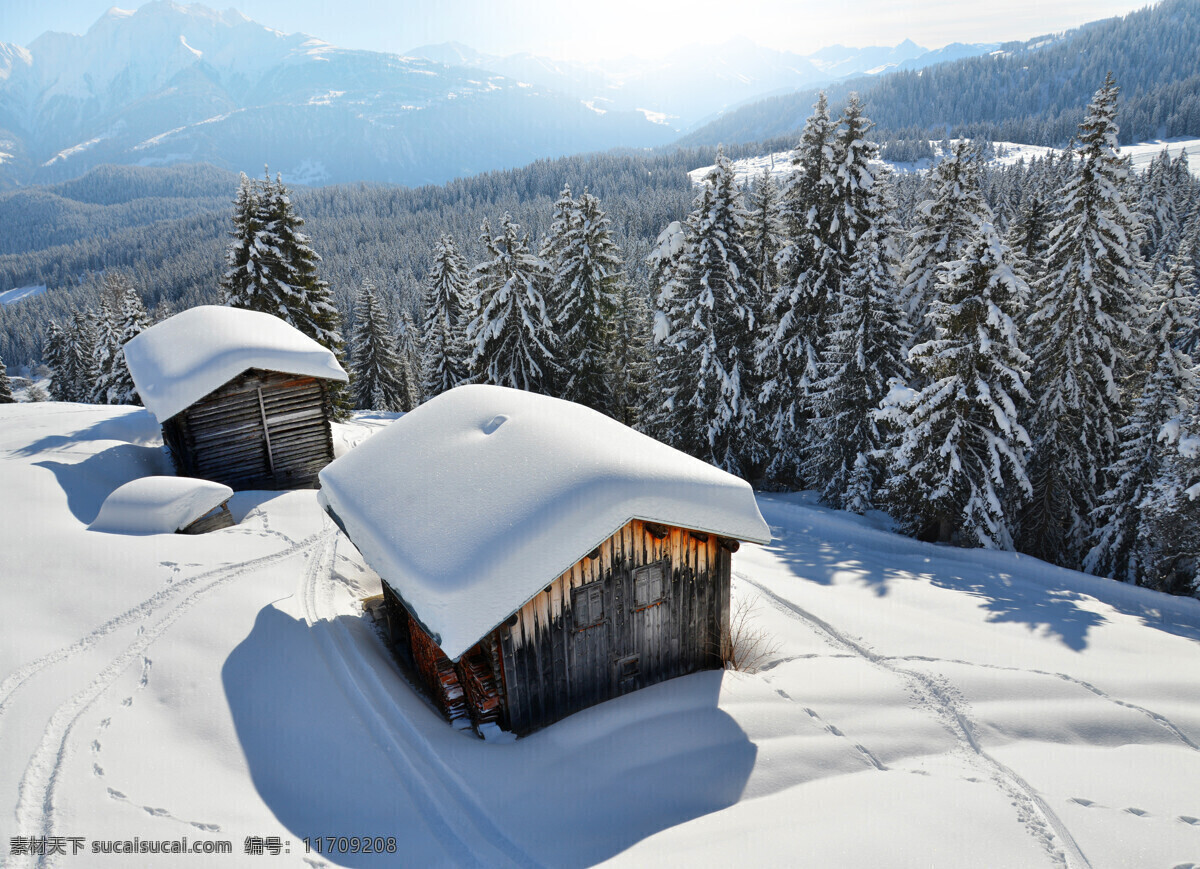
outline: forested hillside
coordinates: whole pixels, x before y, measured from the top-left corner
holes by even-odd
[[[1200,3],[1195,0],[1168,0],[1122,17],[1095,22],[1058,37],[1048,36],[1002,46],[997,52],[914,71],[903,71],[877,78],[855,78],[826,89],[831,105],[840,106],[851,92],[859,92],[879,129],[894,135],[906,132],[912,138],[962,135],[1053,146],[1064,146],[1083,117],[1083,108],[1097,83],[1110,71],[1122,85],[1122,104],[1118,117],[1122,144],[1156,138],[1200,135]],[[816,99],[816,90],[767,99],[731,112],[682,139],[682,144],[695,145],[768,140],[800,129]]]

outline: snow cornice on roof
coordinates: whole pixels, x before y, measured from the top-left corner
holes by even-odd
[[[147,329],[124,345],[126,362],[143,404],[162,423],[247,370],[256,369],[342,381],[349,379],[332,352],[281,319],[265,313],[220,306],[198,306],[184,311]]]
[[[749,483],[639,433],[594,410],[562,400],[501,387],[476,385],[459,387],[429,401],[323,469],[319,499],[359,549],[367,563],[396,590],[448,657],[454,660],[595,547],[634,518],[765,544],[771,538]]]

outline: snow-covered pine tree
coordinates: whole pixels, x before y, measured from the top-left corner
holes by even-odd
[[[412,408],[409,384],[404,381],[401,369],[402,364],[386,311],[380,300],[374,285],[369,279],[364,279],[356,299],[354,312],[355,320],[351,341],[350,384],[351,398],[356,409],[384,411],[406,411]]]
[[[673,330],[664,340],[671,346],[670,360],[676,367],[667,373],[668,395],[674,398],[666,433],[668,442],[732,473],[753,477],[766,454],[756,422],[756,397],[758,388],[754,355],[758,332],[760,298],[751,276],[754,268],[742,243],[746,214],[729,159],[720,151],[689,216],[686,240],[672,287],[671,306],[662,319]]]
[[[473,315],[467,326],[467,341],[472,353],[470,367],[477,381],[535,392],[546,392],[554,383],[555,369],[553,328],[548,316],[543,294],[549,278],[546,264],[529,251],[527,239],[507,212],[503,217],[500,235],[487,239],[484,244],[489,259],[475,266],[471,288]],[[485,221],[484,233],[490,232]]]
[[[400,379],[406,399],[406,410],[412,409],[421,403],[423,399],[421,387],[422,377],[421,360],[422,356],[420,336],[413,320],[406,307],[401,306],[394,318],[393,332],[396,336],[397,353],[400,363]]]
[[[433,262],[424,295],[424,323],[422,369],[422,394],[426,400],[468,381],[468,357],[465,341],[464,295],[466,291],[467,266],[451,235],[442,235],[433,252]]]
[[[1038,190],[1032,190],[1022,204],[1015,220],[1010,225],[1005,242],[1012,254],[1014,271],[1022,278],[1028,288],[1042,278],[1046,254],[1049,244],[1049,235],[1053,218],[1048,197]],[[1029,298],[1021,300],[1023,306],[1028,305]]]
[[[552,217],[550,226],[537,255],[553,270],[551,284],[546,293],[547,306],[553,320],[559,311],[557,293],[557,267],[561,261],[562,253],[569,231],[577,224],[579,208],[574,198],[569,184],[565,184],[552,208]]]
[[[107,386],[106,401],[111,404],[125,404],[140,405],[141,401],[126,363],[123,347],[152,324],[138,291],[130,284],[124,288],[120,301],[119,346],[114,358]]]
[[[766,329],[756,355],[763,381],[758,398],[765,441],[773,446],[765,475],[785,485],[800,486],[804,428],[811,413],[808,390],[817,378],[818,350],[824,331],[824,319],[847,265],[830,245],[834,223],[834,139],[837,126],[831,122],[825,93],[821,93],[793,155],[793,169],[786,179],[781,196],[782,246],[776,257],[778,288],[767,299]]]
[[[1142,298],[1148,290],[1139,253],[1138,218],[1126,202],[1127,161],[1117,156],[1117,88],[1110,75],[1094,97],[1078,133],[1077,159],[1073,175],[1062,190],[1062,215],[1051,232],[1045,275],[1034,288],[1035,301],[1028,322],[1033,360],[1031,433],[1033,448],[1027,470],[1034,492],[1020,519],[1020,550],[1060,565],[1078,567],[1086,553],[1100,496],[1111,487],[1107,471],[1116,458],[1119,427],[1124,424],[1123,382],[1131,373],[1131,344]]]
[[[651,378],[657,398],[651,398],[643,417],[643,428],[661,440],[670,441],[676,394],[684,388],[685,358],[669,338],[682,328],[682,308],[676,295],[679,267],[687,239],[687,229],[678,221],[672,221],[657,237],[654,249],[646,259],[648,267],[649,298],[652,303],[651,343],[649,347]]]
[[[555,274],[552,283],[560,374],[557,396],[612,415],[614,411],[613,379],[609,370],[613,349],[613,322],[616,311],[623,266],[619,250],[613,240],[609,221],[598,200],[585,190],[575,203],[575,213],[556,251]]]
[[[45,363],[51,370],[49,389],[50,398],[55,401],[71,401],[71,385],[74,375],[67,352],[67,333],[56,321],[51,320],[47,326],[47,331],[42,350],[42,356]]]
[[[827,322],[829,332],[821,350],[820,379],[812,385],[813,417],[807,429],[805,476],[820,488],[823,502],[861,514],[876,504],[876,491],[883,478],[886,454],[896,440],[889,424],[874,414],[895,383],[910,377],[903,357],[910,337],[893,274],[886,229],[870,225],[859,236],[849,274],[843,280],[835,308]]]
[[[850,96],[834,146],[833,224],[830,246],[849,269],[838,278],[838,289],[826,326],[826,335],[820,350],[819,379],[810,389],[814,417],[807,428],[804,473],[821,491],[824,502],[861,513],[872,506],[882,473],[882,456],[892,438],[886,423],[874,414],[894,382],[909,377],[903,357],[911,336],[898,300],[890,238],[890,203],[882,178],[877,179],[869,162],[877,156],[877,146],[865,138],[870,126],[856,94]]]
[[[646,414],[653,385],[651,381],[651,321],[647,300],[635,285],[626,279],[617,284],[617,301],[613,324],[612,355],[607,367],[612,374],[612,414],[620,423],[642,430],[646,421]]]
[[[89,401],[95,404],[110,404],[108,392],[114,376],[114,369],[117,364],[121,346],[120,313],[120,288],[116,283],[115,276],[106,276],[106,284],[110,290],[101,300],[95,324],[96,333],[95,354],[97,377]]]
[[[1139,179],[1140,211],[1145,216],[1142,254],[1145,262],[1159,265],[1156,271],[1164,270],[1178,246],[1187,214],[1189,190],[1181,189],[1174,170],[1173,161],[1165,146],[1163,150],[1156,156]]]
[[[10,403],[14,403],[15,399],[12,390],[11,382],[7,374],[7,370],[4,361],[0,357],[0,404]]]
[[[1161,560],[1159,552],[1174,521],[1166,518],[1170,511],[1146,505],[1147,500],[1153,501],[1168,449],[1159,439],[1165,425],[1179,426],[1197,406],[1200,395],[1200,375],[1191,356],[1179,349],[1180,336],[1196,328],[1200,299],[1192,294],[1195,277],[1192,265],[1195,239],[1180,247],[1155,286],[1152,300],[1156,305],[1147,328],[1153,365],[1127,424],[1120,431],[1120,454],[1108,473],[1113,485],[1102,495],[1094,514],[1093,546],[1082,563],[1085,571],[1127,582],[1142,584]]]
[[[1181,240],[1181,250],[1185,246],[1193,252],[1189,262],[1192,272],[1190,291],[1192,295],[1200,298],[1200,201],[1198,201],[1192,215],[1185,225]],[[1179,348],[1196,360],[1200,361],[1200,317],[1197,323],[1189,330],[1185,330],[1179,341]]]
[[[748,212],[744,242],[754,268],[752,276],[764,299],[773,299],[779,285],[778,276],[779,270],[775,260],[784,243],[784,227],[781,209],[779,188],[768,167],[764,166],[762,173],[749,185],[746,194]]]
[[[993,222],[992,212],[984,198],[980,183],[979,153],[968,140],[957,140],[931,173],[929,181],[931,197],[917,207],[915,224],[909,234],[907,252],[902,265],[902,298],[917,344],[933,338],[933,326],[926,318],[938,284],[938,274],[947,262],[958,260],[980,221]]]
[[[256,182],[243,176],[234,204],[232,241],[227,251],[227,270],[222,283],[223,300],[226,305],[274,314],[337,354],[341,354],[343,341],[340,331],[340,314],[334,304],[329,286],[318,277],[317,268],[320,258],[312,248],[308,236],[301,232],[304,221],[295,211],[287,189],[279,177]]]
[[[927,539],[988,548],[1011,549],[1015,510],[1031,490],[1025,472],[1025,454],[1031,443],[1019,419],[1019,408],[1029,399],[1025,384],[1030,361],[1020,346],[1014,316],[1027,290],[1009,264],[1009,254],[991,223],[980,221],[961,250],[961,258],[948,263],[940,270],[928,315],[935,337],[911,349],[907,363],[925,386],[904,409],[900,444],[893,454],[892,475],[887,484],[889,508],[904,532]]]
[[[77,402],[90,402],[98,379],[99,371],[96,352],[97,334],[95,325],[96,313],[90,309],[76,309],[73,314],[70,328],[66,333],[65,351],[66,367],[70,374],[69,393],[70,397],[66,400]]]

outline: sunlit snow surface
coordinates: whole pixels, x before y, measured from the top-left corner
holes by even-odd
[[[1130,158],[1135,170],[1145,170],[1153,159],[1159,156],[1165,148],[1173,159],[1186,150],[1188,157],[1188,164],[1192,174],[1200,178],[1200,139],[1171,139],[1142,143],[1121,147],[1119,153]],[[732,164],[737,182],[741,185],[761,176],[765,170],[779,182],[791,171],[792,150],[735,160]],[[993,165],[1012,165],[1022,160],[1027,163],[1051,154],[1057,156],[1063,153],[1061,149],[1010,142],[994,142],[994,156],[987,161]],[[944,154],[941,142],[930,141],[936,156],[934,160],[901,163],[879,160],[873,161],[880,166],[887,165],[892,171],[902,173],[928,171]],[[700,184],[714,166],[706,166],[691,170],[688,174],[694,184]]]
[[[235,856],[139,858],[138,866],[586,865],[609,860],[621,865],[1179,867],[1200,860],[1200,601],[1170,598],[1053,568],[1024,556],[934,547],[890,534],[881,514],[860,518],[819,508],[807,495],[760,495],[760,507],[776,539],[768,546],[744,545],[734,558],[734,596],[755,602],[756,623],[779,644],[758,674],[708,672],[668,682],[595,707],[512,744],[491,744],[450,728],[404,681],[356,601],[378,590],[378,581],[318,508],[313,491],[238,493],[231,504],[240,525],[203,535],[128,536],[87,531],[106,494],[132,478],[168,472],[153,416],[142,410],[47,403],[0,406],[0,793],[0,860],[13,867],[31,863],[9,854],[10,836],[229,840]],[[304,836],[395,836],[399,855],[304,855]],[[247,836],[280,836],[291,853],[246,858]],[[375,414],[365,426],[340,426],[334,436],[344,450],[388,422]],[[45,857],[47,866],[135,865],[110,857]]]

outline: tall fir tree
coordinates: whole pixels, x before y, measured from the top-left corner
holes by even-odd
[[[49,397],[55,401],[72,401],[72,382],[74,378],[74,371],[67,353],[67,332],[54,320],[48,322],[46,335],[42,349],[42,356],[45,363],[50,369]]]
[[[364,278],[356,299],[354,312],[355,322],[351,338],[350,379],[351,399],[356,409],[383,411],[407,411],[412,409],[409,385],[404,380],[401,370],[402,364],[387,313],[372,282]]]
[[[837,125],[831,122],[825,93],[821,93],[793,154],[793,169],[786,179],[781,196],[782,247],[776,257],[778,287],[766,298],[768,311],[757,357],[763,383],[758,399],[765,440],[772,444],[771,456],[766,475],[785,486],[800,486],[804,430],[811,413],[809,390],[818,377],[819,346],[825,331],[825,318],[847,265],[830,246],[834,227],[834,144]]]
[[[101,372],[99,383],[102,403],[113,404],[140,405],[141,401],[125,360],[124,345],[150,326],[151,321],[137,290],[126,281],[121,285],[116,327],[116,346],[106,370]]]
[[[312,248],[308,237],[301,231],[304,221],[295,211],[288,191],[278,175],[273,182],[268,175],[262,182],[251,181],[243,174],[234,203],[232,239],[226,254],[227,269],[222,282],[222,298],[225,305],[268,313],[280,318],[334,353],[344,363],[344,339],[340,332],[341,318],[328,284],[319,278],[317,268],[320,258]],[[343,384],[332,387],[335,418],[346,418],[349,410],[349,392]]]
[[[761,304],[749,255],[742,244],[746,214],[729,159],[719,151],[715,167],[708,173],[688,220],[687,236],[671,288],[670,309],[662,313],[670,333],[664,340],[670,347],[666,394],[672,399],[666,434],[669,443],[730,472],[752,477],[766,454],[756,422],[756,366],[754,358]]]
[[[488,259],[474,267],[471,285],[473,316],[467,327],[467,342],[472,354],[470,366],[476,381],[536,392],[549,392],[555,380],[555,353],[554,334],[543,295],[548,279],[548,267],[529,251],[527,239],[507,212],[502,221],[500,234],[483,242]],[[491,232],[485,222],[484,235]]]
[[[1194,241],[1180,248],[1156,284],[1152,298],[1155,305],[1148,328],[1152,368],[1127,424],[1120,430],[1120,451],[1117,460],[1107,472],[1112,486],[1102,495],[1094,514],[1093,544],[1082,565],[1088,572],[1142,585],[1160,560],[1159,551],[1171,529],[1148,519],[1163,512],[1144,508],[1146,500],[1154,500],[1155,485],[1161,477],[1168,450],[1159,438],[1166,425],[1179,426],[1198,405],[1200,376],[1190,355],[1179,349],[1180,337],[1196,327],[1200,301],[1192,292],[1194,273],[1191,263]]]
[[[629,280],[621,280],[617,287],[616,309],[613,322],[613,338],[609,368],[612,378],[612,416],[625,425],[640,429],[647,428],[646,413],[655,384],[652,381],[651,340],[651,323],[649,305],[640,290]]]
[[[768,167],[764,166],[762,173],[748,186],[746,193],[748,215],[746,222],[744,244],[753,265],[752,277],[764,299],[773,299],[779,283],[778,276],[780,270],[775,260],[784,243],[784,225],[781,210],[779,188]]]
[[[560,379],[558,397],[579,403],[611,415],[615,411],[611,370],[614,337],[613,330],[623,266],[619,250],[612,238],[610,223],[598,200],[585,190],[577,200],[575,213],[556,252],[555,274],[551,284],[554,303],[554,324],[558,338]]]
[[[433,252],[433,264],[426,284],[423,308],[424,312],[422,374],[422,394],[426,400],[469,380],[465,331],[466,322],[464,294],[466,290],[467,265],[449,234],[442,236]]]
[[[904,532],[924,538],[986,548],[1011,549],[1015,511],[1031,489],[1025,473],[1025,455],[1031,442],[1018,417],[1028,398],[1025,384],[1030,361],[1021,348],[1014,317],[1027,290],[1009,264],[1010,255],[991,223],[979,221],[958,258],[940,270],[928,313],[935,337],[912,348],[907,362],[924,387],[902,412],[900,444],[894,453],[888,496],[891,512]]]
[[[15,399],[13,394],[11,382],[8,376],[6,367],[2,358],[0,358],[0,404],[14,403]]]
[[[860,513],[873,506],[882,476],[882,459],[893,435],[875,413],[894,382],[909,377],[903,357],[911,335],[898,299],[890,237],[892,203],[870,163],[878,156],[877,146],[865,137],[871,126],[856,95],[852,94],[843,114],[833,151],[833,215],[829,245],[845,270],[837,273],[837,291],[827,323],[818,368],[820,379],[811,386],[813,418],[806,431],[805,477],[821,489],[824,502]]]
[[[1125,200],[1129,163],[1117,156],[1117,88],[1110,75],[1094,98],[1079,129],[1076,166],[1062,193],[1062,213],[1051,234],[1046,273],[1034,289],[1035,301],[1028,323],[1034,360],[1033,411],[1030,425],[1033,447],[1028,473],[1034,492],[1020,520],[1020,550],[1063,566],[1078,567],[1087,551],[1100,496],[1110,487],[1107,470],[1116,459],[1119,427],[1124,424],[1123,382],[1134,373],[1129,364],[1141,298],[1148,290],[1139,253],[1139,220]]]
[[[396,314],[393,321],[393,331],[396,337],[397,354],[401,364],[399,370],[406,400],[407,410],[416,407],[424,400],[421,385],[423,377],[422,372],[422,349],[421,336],[407,308],[402,306]]]
[[[922,343],[933,337],[933,325],[927,319],[939,282],[939,274],[947,263],[958,260],[968,242],[973,238],[978,224],[984,221],[992,223],[994,218],[981,189],[979,152],[967,140],[958,140],[930,174],[930,197],[918,206],[915,223],[909,235],[907,252],[902,267],[902,297],[916,343]]]
[[[109,291],[101,300],[95,324],[96,332],[95,354],[97,373],[97,378],[89,400],[96,404],[120,403],[109,401],[108,392],[114,376],[114,371],[121,356],[120,317],[120,289],[112,278],[106,275],[106,287]]]

